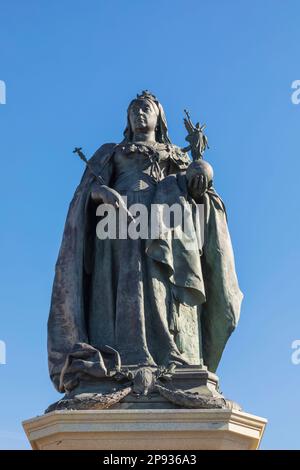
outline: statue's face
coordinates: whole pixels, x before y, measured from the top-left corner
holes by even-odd
[[[157,125],[157,115],[153,107],[150,103],[145,100],[135,100],[130,107],[129,112],[129,119],[130,123],[133,133],[140,132],[145,132],[154,131]]]

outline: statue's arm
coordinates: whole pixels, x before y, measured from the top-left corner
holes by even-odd
[[[95,168],[97,167],[97,172],[101,177],[101,182],[99,179],[95,178],[90,187],[90,201],[96,205],[103,204],[108,204],[113,206],[116,208],[123,208],[129,217],[129,218],[133,220],[132,214],[128,210],[126,205],[121,195],[116,190],[111,187],[111,183],[113,179],[114,169],[114,153],[116,148],[116,144],[105,144],[93,156],[89,163]]]
[[[89,164],[95,173],[100,176],[101,180],[102,180],[103,184],[108,185],[110,184],[112,179],[113,173],[113,157],[116,144],[112,143],[108,143],[102,145],[94,154],[90,159]],[[94,178],[95,187],[97,183],[96,178]]]
[[[104,203],[107,204],[111,204],[118,207],[118,194],[110,187],[113,176],[114,166],[114,150],[116,146],[115,144],[104,144],[98,149],[89,161],[89,164],[93,170],[101,178],[97,179],[95,176],[90,187],[90,200],[96,204]]]

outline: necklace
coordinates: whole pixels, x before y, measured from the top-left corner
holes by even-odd
[[[143,154],[149,161],[151,165],[150,176],[157,182],[161,180],[162,176],[162,172],[159,165],[159,157],[160,157],[158,149],[166,146],[165,145],[157,142],[152,142],[131,142],[125,143],[120,145],[121,150],[127,155],[134,154]]]

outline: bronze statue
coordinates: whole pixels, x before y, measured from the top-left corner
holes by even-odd
[[[147,90],[130,103],[127,113],[127,124],[122,142],[103,144],[89,161],[69,208],[56,268],[48,327],[48,347],[50,376],[56,388],[66,396],[54,407],[104,407],[121,405],[124,398],[136,406],[138,396],[156,393],[173,406],[201,407],[226,406],[225,399],[218,393],[216,370],[226,343],[238,321],[242,296],[238,285],[224,204],[213,188],[213,169],[202,157],[208,145],[202,126],[192,124],[188,114],[185,120],[190,147],[183,149],[172,144],[169,138],[165,113],[157,98]],[[143,205],[150,213],[152,205],[160,206],[176,204],[189,212],[190,234],[197,231],[193,206],[202,204],[204,211],[204,244],[200,247],[195,235],[191,246],[186,238],[163,237],[125,238],[119,237],[99,239],[96,229],[99,218],[95,211],[104,204],[122,212],[126,200],[126,225],[136,223],[137,217],[130,210],[137,204]],[[194,162],[188,157],[187,150],[191,150]],[[81,157],[85,159],[80,149],[74,149]],[[169,232],[174,234],[174,226],[170,226]]]
[[[193,160],[195,161],[203,158],[204,151],[209,147],[207,138],[203,131],[207,125],[203,124],[201,127],[199,122],[194,126],[190,118],[190,113],[186,110],[184,110],[185,114],[186,114],[186,118],[184,118],[184,122],[186,129],[188,133],[186,139],[190,144],[189,146],[184,148],[183,151],[186,152],[191,151]]]

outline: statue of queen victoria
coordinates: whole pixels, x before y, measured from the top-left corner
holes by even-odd
[[[98,408],[111,406],[132,394],[136,396],[159,392],[175,406],[208,407],[201,399],[203,391],[210,396],[212,406],[221,406],[216,378],[214,391],[211,384],[226,343],[238,322],[242,297],[238,284],[224,203],[213,188],[212,167],[202,159],[207,142],[200,125],[193,126],[188,116],[185,122],[188,132],[189,147],[181,148],[172,144],[168,136],[167,122],[163,108],[154,95],[145,91],[129,104],[124,139],[119,143],[106,143],[100,147],[89,161],[69,208],[56,267],[48,326],[48,349],[50,376],[57,390],[65,394],[62,407],[73,401],[83,393],[93,393]],[[126,226],[137,225],[138,216],[134,208],[140,205],[146,208],[150,220],[151,207],[181,207],[188,215],[185,219],[189,236],[174,237],[175,227],[171,223],[167,230],[170,236],[138,237],[121,236],[117,221],[116,236],[98,237],[97,225],[104,217],[100,209],[110,207],[116,212],[125,214]],[[199,225],[195,222],[200,212],[195,209],[199,204],[202,208],[201,226],[203,243],[199,243]],[[188,155],[187,150],[191,150],[193,160]]]

